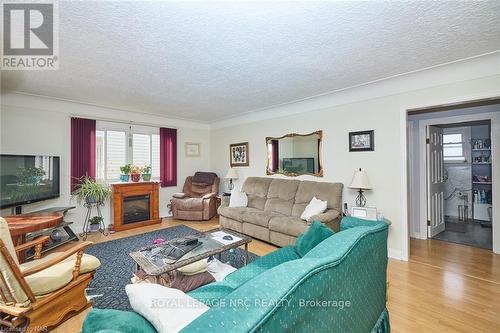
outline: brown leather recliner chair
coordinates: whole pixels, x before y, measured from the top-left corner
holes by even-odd
[[[187,177],[183,187],[183,193],[176,193],[171,200],[171,210],[174,218],[184,220],[208,220],[215,216],[217,211],[216,202],[216,197],[218,193],[220,180],[216,174],[210,173],[198,172],[193,176],[189,176]]]

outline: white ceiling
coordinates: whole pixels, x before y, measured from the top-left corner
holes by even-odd
[[[60,69],[56,71],[2,71],[2,89],[66,99],[103,106],[208,122],[242,114],[387,77],[494,51],[500,49],[500,1],[484,2],[337,2],[251,3],[93,2],[71,2],[61,1],[59,5],[60,21]]]

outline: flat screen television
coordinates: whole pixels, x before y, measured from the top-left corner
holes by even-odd
[[[26,155],[12,155],[0,154],[0,208],[4,208],[16,206],[59,197],[60,195],[60,159],[58,156]]]
[[[283,158],[283,167],[284,171],[288,172],[299,173],[315,173],[314,160],[314,158]]]

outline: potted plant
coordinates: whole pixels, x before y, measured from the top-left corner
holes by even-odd
[[[150,181],[151,179],[151,166],[146,166],[142,168],[142,177],[143,181]]]
[[[141,175],[142,171],[142,168],[138,166],[132,166],[131,169],[130,173],[131,179],[134,182],[139,182],[140,180]]]
[[[128,182],[129,180],[129,175],[131,171],[131,166],[130,164],[126,164],[126,165],[120,167],[120,170],[122,174],[120,176],[120,181],[124,182]]]
[[[98,216],[95,216],[90,219],[89,220],[89,230],[92,231],[98,231],[100,228],[101,222],[103,221],[102,217]]]
[[[77,186],[76,190],[72,192],[72,197],[77,199],[79,204],[85,203],[86,204],[91,204],[95,203],[99,204],[103,204],[106,199],[110,196],[110,189],[104,184],[100,183],[89,177],[86,176],[81,178]]]

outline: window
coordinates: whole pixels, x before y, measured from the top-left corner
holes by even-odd
[[[445,130],[443,136],[443,149],[444,161],[449,163],[458,162],[467,162],[468,150],[467,143],[469,139],[468,138],[470,135],[470,129],[466,128],[450,128]]]
[[[160,148],[159,135],[155,134],[135,133],[131,130],[96,130],[96,177],[103,180],[112,181],[118,180],[121,174],[120,167],[128,163],[139,166],[146,166],[150,165],[152,168],[152,178],[159,178],[160,174]]]

